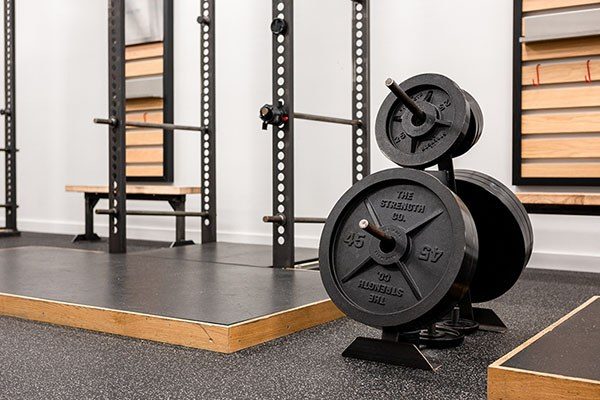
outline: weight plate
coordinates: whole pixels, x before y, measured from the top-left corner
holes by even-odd
[[[466,292],[476,264],[478,247],[476,228],[468,210],[461,200],[436,178],[426,172],[402,168],[383,171],[369,176],[353,186],[337,203],[326,222],[320,244],[320,272],[325,287],[333,302],[348,316],[360,322],[376,327],[397,327],[402,330],[419,329],[441,319]],[[367,220],[393,239],[391,243],[377,238],[359,227],[362,220]]]
[[[431,349],[446,349],[460,346],[464,341],[464,334],[456,330],[443,327],[436,327],[434,331],[430,330],[422,330],[420,333],[419,344]]]
[[[470,287],[471,300],[476,303],[488,301],[498,298],[514,286],[530,258],[533,246],[533,232],[529,217],[523,206],[515,195],[500,182],[482,173],[473,171],[457,170],[456,175],[457,190],[459,195],[471,212],[476,224],[479,238],[479,254],[477,268]]]
[[[376,123],[376,138],[381,151],[393,162],[401,166],[419,168],[427,167],[435,164],[444,157],[453,153],[464,139],[467,133],[471,116],[470,107],[463,92],[456,83],[444,76],[436,74],[422,74],[409,79],[399,85],[420,107],[428,115],[424,122],[415,121],[413,115],[403,103],[392,93],[384,101],[379,111]]]
[[[469,126],[465,138],[458,146],[453,155],[454,157],[458,157],[469,151],[472,147],[476,145],[480,138],[483,131],[484,121],[483,113],[477,101],[467,92],[463,90],[463,92],[469,104],[471,113]]]

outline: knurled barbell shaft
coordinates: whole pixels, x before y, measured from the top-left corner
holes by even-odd
[[[364,219],[359,222],[359,228],[375,237],[380,240],[386,242],[391,242],[395,240],[380,228],[372,224],[368,220]]]
[[[409,110],[415,116],[422,121],[426,119],[426,114],[408,94],[391,78],[388,78],[385,83],[389,89]]]
[[[163,123],[135,122],[126,122],[125,125],[131,127],[150,128],[170,130],[177,130],[192,131],[205,132],[205,127],[191,126]],[[104,124],[114,126],[119,123],[113,118],[109,119],[97,118],[93,120],[95,124]]]
[[[294,223],[301,224],[322,224],[326,223],[326,218],[308,217],[294,217]],[[281,214],[273,216],[263,216],[263,222],[268,223],[273,223],[282,225],[286,223],[286,219],[284,215]]]

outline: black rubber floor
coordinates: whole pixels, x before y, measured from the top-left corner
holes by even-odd
[[[486,399],[486,369],[489,364],[591,297],[600,294],[600,274],[585,274],[532,270],[526,272],[515,288],[502,298],[486,305],[495,309],[511,329],[505,334],[479,333],[469,338],[463,346],[457,349],[431,353],[443,366],[435,373],[425,372],[341,358],[340,353],[357,336],[376,336],[378,331],[346,319],[306,331],[231,355],[224,355],[6,318],[0,318],[0,399],[165,399],[169,398],[236,399]]]

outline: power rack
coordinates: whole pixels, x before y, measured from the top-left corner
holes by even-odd
[[[4,108],[0,111],[0,115],[4,116],[5,120],[5,141],[4,148],[0,149],[5,155],[5,202],[0,207],[5,209],[5,227],[0,230],[0,237],[7,236],[18,236],[20,233],[17,228],[17,189],[16,158],[17,154],[16,141],[16,88],[15,25],[15,0],[4,0],[4,68],[5,102]]]
[[[265,129],[268,124],[273,125],[272,158],[272,199],[273,215],[264,217],[264,222],[273,224],[273,267],[284,268],[295,265],[295,233],[294,224],[299,223],[325,223],[323,218],[304,218],[295,216],[294,181],[294,119],[301,119],[329,123],[348,125],[352,127],[352,170],[353,184],[370,174],[370,92],[369,83],[370,69],[369,16],[370,0],[352,0],[352,57],[353,77],[352,100],[352,119],[344,119],[296,112],[294,108],[294,0],[273,0],[272,5],[273,20],[271,30],[273,34],[272,49],[272,66],[273,104],[263,106],[260,115]]]
[[[96,123],[109,125],[109,192],[108,196],[109,206],[108,210],[97,210],[97,214],[105,214],[109,216],[109,253],[125,253],[127,249],[126,240],[126,185],[125,128],[131,124],[126,122],[125,115],[125,0],[109,0],[108,20],[109,46],[109,117],[105,119],[95,119]],[[215,77],[215,9],[214,0],[200,0],[201,16],[197,19],[201,27],[201,111],[201,127],[193,127],[174,124],[169,119],[163,124],[136,123],[136,126],[159,128],[171,133],[177,130],[195,131],[201,135],[202,212],[167,212],[137,211],[129,215],[164,216],[185,216],[202,218],[202,242],[216,242],[216,176],[215,172],[216,160]],[[165,0],[165,19],[172,16],[173,0]]]

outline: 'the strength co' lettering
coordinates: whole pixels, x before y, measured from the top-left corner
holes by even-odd
[[[392,209],[394,210],[410,212],[423,214],[426,210],[426,206],[424,204],[401,202],[402,201],[385,200],[381,200],[380,205],[381,208]]]
[[[372,282],[361,279],[358,284],[358,288],[363,289],[369,291],[376,292],[392,296],[401,297],[403,296],[404,292],[402,289],[391,286],[385,284]]]

